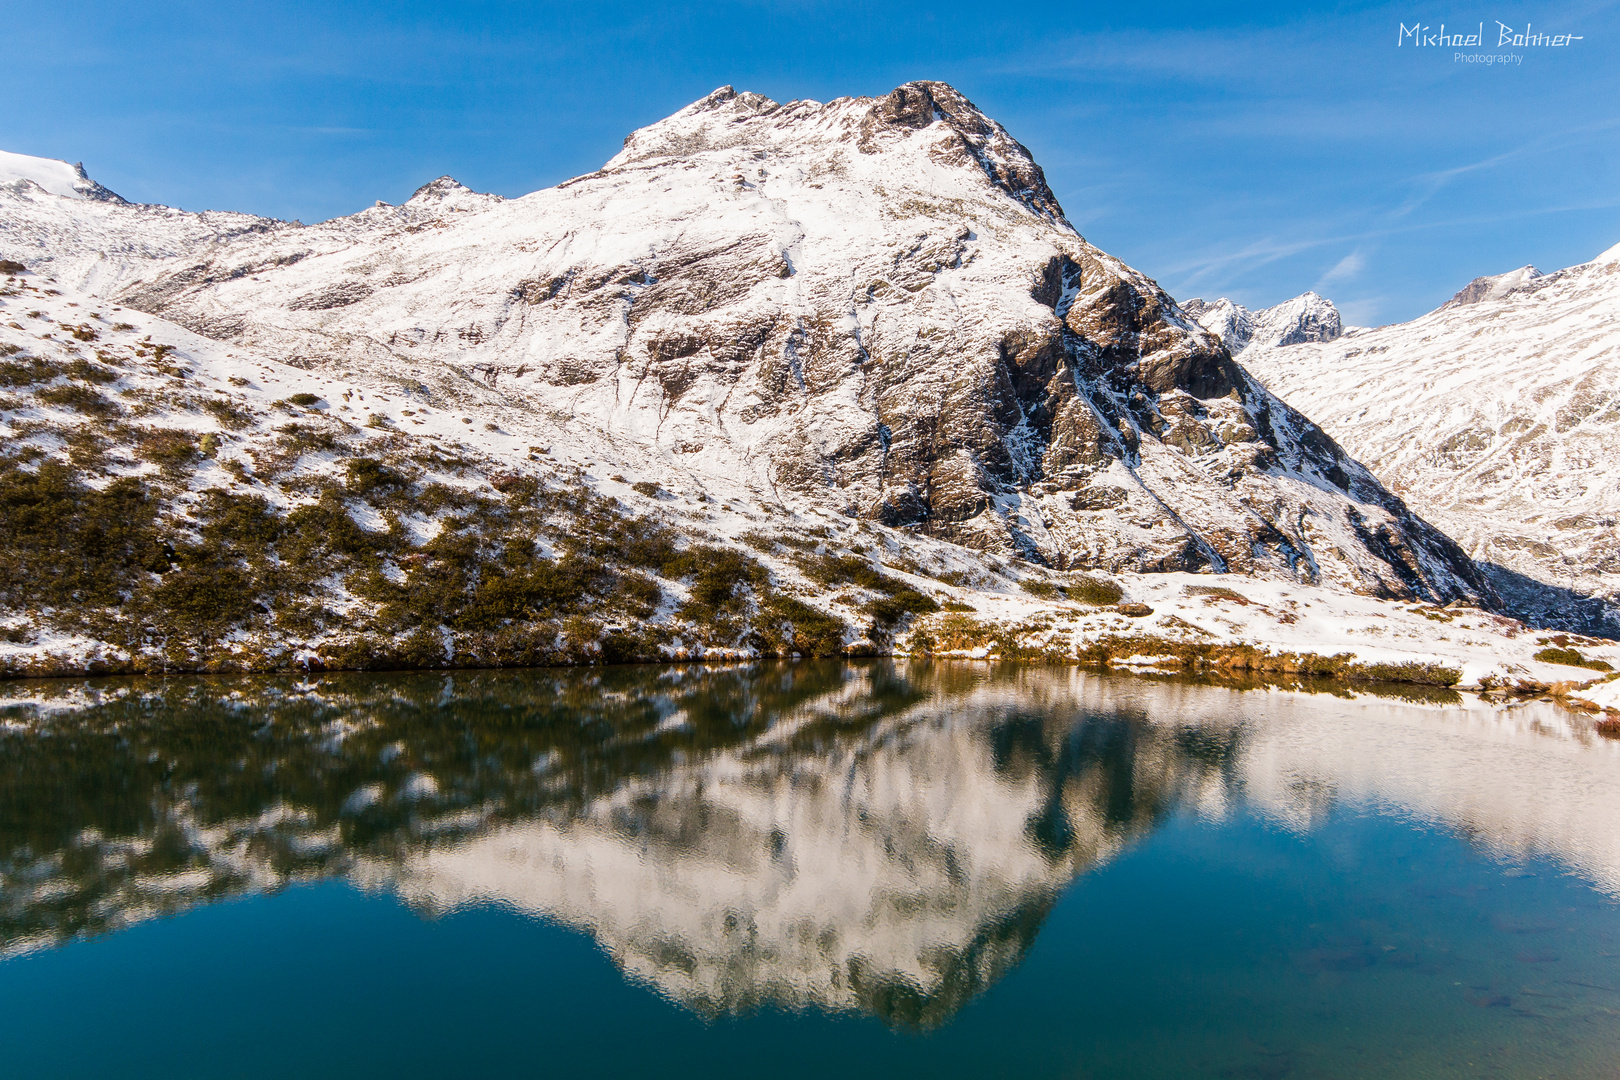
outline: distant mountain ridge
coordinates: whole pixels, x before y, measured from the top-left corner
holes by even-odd
[[[1272,390],[1321,421],[1331,434],[1493,570],[1499,589],[1525,598],[1528,585],[1518,575],[1569,591],[1541,594],[1542,616],[1592,628],[1610,626],[1620,598],[1620,248],[1619,244],[1587,262],[1545,275],[1532,266],[1473,280],[1440,308],[1408,323],[1347,331],[1337,339],[1286,346],[1252,346],[1242,352],[1243,363]]]
[[[1314,292],[1308,292],[1272,307],[1253,311],[1226,298],[1208,302],[1198,298],[1182,302],[1182,308],[1208,330],[1218,336],[1236,358],[1250,347],[1271,348],[1307,343],[1336,340],[1345,331],[1340,314],[1332,302]]]

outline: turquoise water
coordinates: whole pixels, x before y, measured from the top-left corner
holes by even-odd
[[[0,746],[0,1067],[11,1076],[502,1076],[1604,1077],[1620,1076],[1620,754],[1579,720],[1549,711],[1223,689],[1027,669],[811,664],[749,667],[262,680],[14,685]]]

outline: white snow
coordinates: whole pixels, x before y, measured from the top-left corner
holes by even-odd
[[[1267,349],[1257,345],[1242,352],[1242,363],[1274,392],[1311,417],[1419,513],[1459,540],[1471,555],[1582,593],[1620,598],[1620,431],[1620,246],[1588,263],[1535,277],[1525,268],[1500,277],[1517,283],[1469,303],[1450,303],[1409,323],[1352,331],[1335,341]]]
[[[0,151],[0,185],[15,183],[19,181],[31,181],[51,194],[74,199],[86,199],[87,179],[82,169],[63,161]]]
[[[1341,316],[1332,302],[1314,292],[1308,292],[1268,308],[1251,310],[1224,297],[1211,302],[1194,299],[1184,305],[1202,326],[1222,339],[1234,356],[1241,358],[1246,350],[1281,347],[1312,341],[1331,341],[1343,332]]]

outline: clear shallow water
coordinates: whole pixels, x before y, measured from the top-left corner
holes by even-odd
[[[1555,712],[1254,692],[1041,670],[941,666],[801,664],[719,670],[688,668],[267,680],[13,684],[0,751],[0,1072],[36,1076],[467,1075],[1249,1077],[1617,1077],[1620,1057],[1620,747]]]

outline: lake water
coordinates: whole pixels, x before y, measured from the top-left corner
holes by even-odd
[[[1620,1077],[1620,744],[1549,704],[1501,708],[1443,693],[1420,700],[1229,688],[1043,668],[873,662],[253,679],[115,680],[0,684],[0,1075],[159,1077],[402,1076],[1296,1078],[1361,1077]]]

